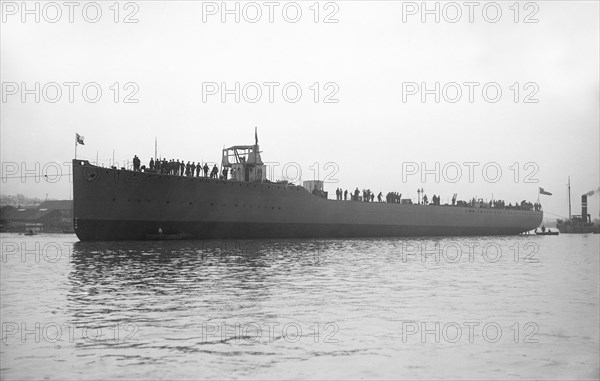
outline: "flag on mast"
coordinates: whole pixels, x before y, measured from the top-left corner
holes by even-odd
[[[77,132],[76,135],[76,143],[79,144],[84,145],[84,137],[80,135]]]
[[[539,187],[539,194],[544,195],[552,195],[552,193],[545,190],[543,189],[545,188]]]

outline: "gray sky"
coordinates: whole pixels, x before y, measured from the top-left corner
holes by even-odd
[[[440,23],[435,23],[433,15],[409,14],[422,2],[368,1],[320,2],[317,24],[313,2],[297,2],[303,14],[294,24],[296,3],[278,2],[269,23],[268,6],[258,1],[263,16],[254,24],[256,6],[240,1],[240,23],[234,22],[234,15],[208,14],[222,3],[153,1],[120,3],[117,24],[112,2],[99,2],[102,14],[98,23],[86,22],[81,11],[88,2],[79,2],[69,23],[69,9],[63,6],[61,19],[51,24],[56,10],[41,1],[39,23],[20,9],[21,3],[3,2],[0,67],[3,86],[0,118],[2,175],[14,172],[14,163],[25,163],[29,169],[72,160],[75,132],[85,136],[85,146],[78,147],[78,157],[108,164],[113,152],[120,163],[137,154],[145,164],[153,153],[156,136],[160,156],[193,161],[219,161],[222,146],[253,143],[256,125],[264,162],[281,162],[274,172],[278,180],[286,163],[299,163],[303,180],[313,179],[312,163],[319,163],[321,179],[338,168],[325,188],[334,194],[335,187],[395,191],[416,199],[416,189],[423,187],[428,195],[441,194],[444,202],[456,192],[460,200],[476,197],[504,199],[508,202],[536,199],[539,186],[555,194],[541,197],[546,212],[567,215],[566,182],[571,175],[574,214],[580,213],[580,195],[600,185],[600,155],[599,2],[520,2],[517,23],[512,1],[497,3],[503,14],[495,24],[482,17],[484,6],[491,21],[497,8],[480,1],[469,23],[469,9],[460,2],[462,17],[452,24],[455,9],[440,1]],[[2,193],[68,199],[70,183],[66,180],[48,183],[29,178],[2,180]],[[221,94],[203,94],[203,83],[225,83],[228,89],[257,82],[263,96],[254,104],[256,86],[248,85],[238,104],[230,94],[222,103]],[[458,83],[463,96],[453,104],[456,86],[448,85],[438,104],[431,93],[422,103],[421,94],[409,95],[413,82],[433,90],[439,81],[441,91],[448,83]],[[93,104],[82,97],[82,86],[93,81],[103,90],[99,101]],[[434,171],[439,162],[439,183],[429,174],[423,183],[420,174],[407,175],[414,162]],[[284,99],[281,89],[289,82],[303,91],[296,104]],[[40,82],[40,103],[36,103],[32,94],[21,100],[22,82],[30,89]],[[495,104],[483,98],[482,87],[491,82],[490,100],[496,87],[503,92]],[[598,218],[598,195],[590,197],[590,213]],[[71,104],[65,82],[78,82]],[[268,97],[269,82],[278,82],[272,104]],[[59,83],[63,96],[54,104],[55,92],[51,82]],[[503,171],[497,182],[487,181],[481,169],[486,166],[489,181],[495,179],[497,167]],[[478,82],[470,103],[466,83]],[[135,90],[136,103],[124,103],[124,97]],[[472,183],[465,162],[475,163]],[[458,163],[463,172],[459,179],[450,163]],[[116,104],[112,85],[117,81],[120,89]],[[95,17],[94,6],[86,7],[88,19]],[[122,22],[127,14],[138,23]],[[324,102],[330,93],[337,103]],[[320,90],[316,103],[314,82]],[[287,4],[287,21],[281,13]],[[237,2],[227,2],[232,10]]]

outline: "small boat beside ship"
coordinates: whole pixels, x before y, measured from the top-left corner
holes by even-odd
[[[534,231],[536,235],[543,235],[541,236],[548,235],[559,235],[559,232],[557,231],[552,231],[549,229],[544,228],[546,227],[542,227],[540,232],[539,230],[539,233],[536,227],[535,231]]]

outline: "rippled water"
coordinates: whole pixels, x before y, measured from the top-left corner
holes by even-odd
[[[1,294],[2,345],[0,354],[2,379],[94,379],[315,378],[322,379],[395,378],[454,378],[480,379],[535,378],[599,378],[599,235],[522,236],[481,238],[329,240],[210,241],[79,243],[74,235],[42,235],[31,237],[2,233]]]

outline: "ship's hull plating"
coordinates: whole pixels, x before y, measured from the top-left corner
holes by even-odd
[[[568,234],[577,234],[596,233],[600,233],[600,225],[586,224],[575,224],[571,225],[563,224],[557,224],[557,228],[561,233]]]
[[[81,241],[104,240],[143,240],[147,234],[156,234],[159,228],[166,234],[186,233],[197,239],[232,238],[261,238],[374,237],[474,235],[510,235],[532,230],[541,224],[542,212],[483,208],[471,208],[452,206],[426,206],[327,200],[311,194],[301,187],[280,185],[271,183],[252,183],[154,174],[102,168],[90,165],[87,161],[73,160],[74,202],[74,229]]]

